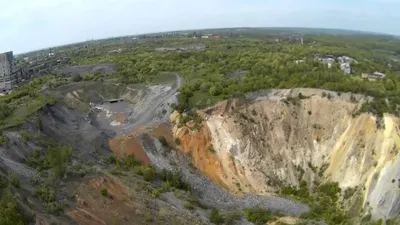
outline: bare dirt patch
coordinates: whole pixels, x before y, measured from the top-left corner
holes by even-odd
[[[141,224],[140,217],[136,215],[136,209],[133,196],[132,196],[127,187],[115,179],[107,177],[98,177],[90,180],[86,183],[80,186],[76,195],[77,203],[77,207],[74,209],[68,212],[68,215],[80,224],[86,225],[86,224],[90,225],[118,224],[133,224],[131,225]],[[107,197],[101,194],[100,190],[107,190]]]
[[[131,155],[134,155],[135,159],[136,159],[142,162],[143,164],[148,165],[149,163],[149,159],[142,146],[138,138],[132,135],[122,135],[110,140],[109,145],[114,154],[119,157],[123,157]]]

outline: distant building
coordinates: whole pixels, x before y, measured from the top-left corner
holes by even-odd
[[[202,36],[200,36],[202,37],[200,38],[207,39],[210,37],[206,35]]]
[[[0,54],[0,92],[7,92],[13,88],[16,84],[16,78],[15,63],[13,55],[13,52],[8,52]]]
[[[384,79],[386,75],[383,73],[379,72],[375,72],[373,73],[362,73],[361,77],[364,79],[368,79],[370,81],[375,81]]]
[[[340,65],[341,69],[342,71],[343,69],[344,74],[351,74],[351,67],[349,62],[345,62],[347,63],[343,63]]]
[[[321,61],[329,66],[327,67],[330,68],[331,68],[333,64],[335,61],[336,60],[332,57],[324,57],[326,58],[322,58]]]
[[[327,64],[328,68],[331,68],[333,64],[335,61],[335,56],[331,55],[326,55],[322,57],[321,56],[317,54],[318,55],[314,55],[314,59],[320,61],[325,64]]]
[[[340,64],[347,63],[351,63],[349,64],[353,63],[358,64],[358,61],[348,56],[341,56],[337,58],[337,59]]]

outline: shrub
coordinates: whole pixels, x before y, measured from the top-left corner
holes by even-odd
[[[163,145],[161,146],[167,147],[168,146],[168,142],[166,141],[165,137],[161,136],[159,137],[158,138],[159,142]]]
[[[101,188],[100,190],[100,194],[105,197],[109,197],[109,194],[107,189],[105,188]]]
[[[195,208],[196,207],[189,202],[187,201],[184,202],[184,207],[185,209],[194,210]]]
[[[154,169],[150,167],[146,167],[143,171],[143,176],[144,180],[149,182],[149,181],[153,180],[153,179],[155,175]]]
[[[83,80],[85,81],[92,80],[96,78],[96,75],[92,74],[84,74],[82,77]],[[76,80],[72,80],[75,82],[79,82],[81,80],[74,81]],[[78,79],[77,77],[76,79]]]
[[[54,174],[55,177],[60,178],[65,175],[66,165],[72,154],[73,150],[71,147],[65,144],[60,144],[54,147],[49,147],[47,155],[47,159],[50,165],[53,170]]]
[[[0,176],[0,189],[7,187],[7,183],[6,179]]]
[[[75,82],[80,82],[82,79],[81,75],[75,75],[72,77],[72,81]]]
[[[300,92],[298,95],[298,99],[303,100],[301,99],[305,99],[308,97],[306,97]]]
[[[19,133],[23,139],[25,143],[26,142],[30,140],[30,137],[27,131],[23,130],[22,129]]]
[[[8,142],[9,141],[7,136],[1,135],[0,136],[0,144],[7,144]]]
[[[155,199],[159,197],[160,193],[158,190],[155,190],[152,194],[152,198]]]
[[[142,166],[136,166],[133,168],[133,172],[138,175],[143,176],[143,170],[144,170]]]
[[[141,164],[140,162],[135,159],[134,155],[128,155],[130,156],[126,156],[124,159],[124,163],[125,167],[130,168],[134,168],[136,166],[140,166]]]
[[[219,212],[217,209],[211,209],[211,211],[209,217],[210,222],[211,222],[218,225],[224,223],[224,218]]]
[[[111,156],[104,156],[102,159],[103,162],[110,164],[116,164],[117,160],[117,158],[113,155],[109,155]]]
[[[166,182],[162,182],[162,191],[164,192],[168,192],[170,190],[171,186],[171,185],[167,180]]]
[[[341,191],[341,190],[337,182],[331,182],[333,183],[328,183],[322,184],[322,185],[318,187],[318,191],[323,194],[331,198],[335,201],[338,199],[338,195]]]
[[[36,188],[33,194],[33,196],[39,198],[42,202],[47,203],[54,202],[55,200],[55,196],[54,191],[51,190],[44,186],[41,187],[37,188]]]
[[[11,185],[12,185],[17,188],[21,187],[20,186],[20,181],[16,176],[10,169],[8,172],[8,179]]]
[[[0,224],[3,225],[23,225],[27,222],[23,215],[20,212],[19,207],[17,201],[13,195],[12,194],[10,190],[8,190],[1,194],[0,201]]]
[[[208,149],[209,152],[214,153],[215,153],[215,150],[211,145]]]
[[[5,119],[13,113],[14,107],[13,107],[9,104],[4,103],[0,102],[0,120],[4,120]]]
[[[175,189],[174,192],[174,196],[179,199],[183,197],[183,195],[181,191],[178,190],[180,189]]]
[[[235,221],[241,220],[242,215],[240,214],[242,213],[228,213],[230,214],[226,214],[224,218],[225,218],[224,221],[225,221],[225,225],[233,225],[237,222]]]
[[[263,225],[273,219],[273,217],[269,211],[259,208],[254,208],[250,209],[246,209],[245,212],[246,219],[250,222],[254,223],[255,224]]]
[[[58,215],[59,213],[63,211],[63,209],[62,205],[61,205],[57,202],[52,202],[45,204],[46,208],[46,212],[49,213]]]
[[[170,172],[170,171],[163,170],[160,174],[161,179],[165,182],[168,182],[170,186],[178,189],[190,191],[190,186],[182,180],[182,179],[179,173]]]

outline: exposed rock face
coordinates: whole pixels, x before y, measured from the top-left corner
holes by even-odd
[[[180,138],[182,144],[182,151],[191,152],[196,166],[213,180],[232,192],[268,194],[278,191],[282,185],[298,185],[301,180],[305,180],[312,187],[314,180],[338,182],[342,189],[356,187],[363,196],[363,206],[371,210],[373,218],[389,218],[397,215],[400,211],[400,164],[398,152],[400,146],[399,127],[399,119],[391,115],[385,115],[380,123],[372,114],[353,115],[364,100],[362,96],[347,94],[338,95],[332,92],[310,89],[296,89],[292,90],[273,90],[249,94],[246,99],[225,101],[206,111],[200,132],[189,132],[187,127],[174,127],[174,136]],[[213,153],[206,150],[212,145]]]

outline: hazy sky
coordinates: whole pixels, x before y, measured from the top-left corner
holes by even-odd
[[[232,27],[261,27],[286,27],[312,27],[352,29],[388,33],[400,35],[400,0],[0,0],[0,52],[11,50],[17,53],[74,42],[116,36],[185,29]]]

